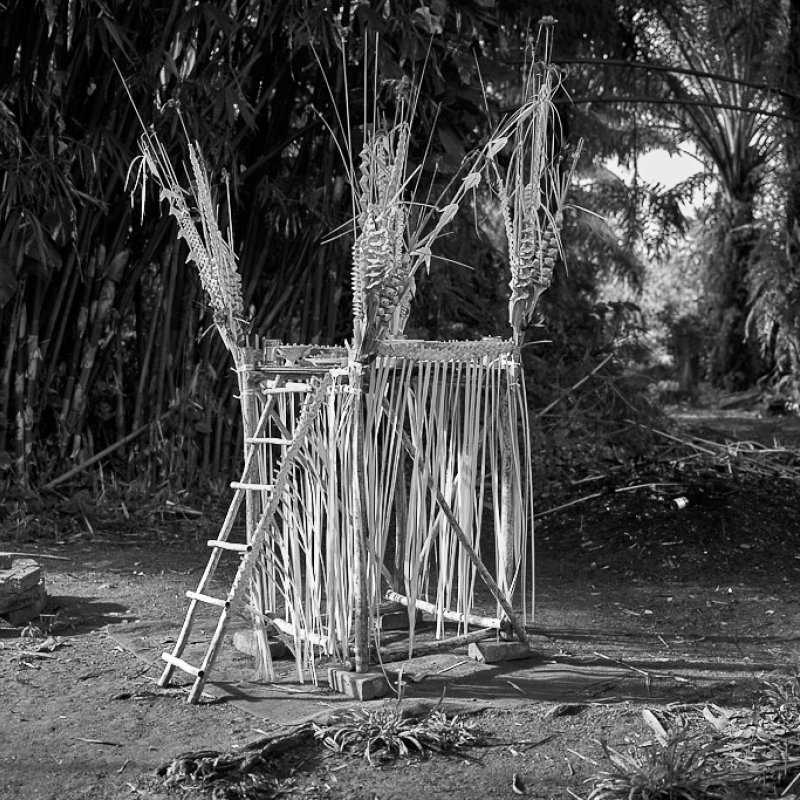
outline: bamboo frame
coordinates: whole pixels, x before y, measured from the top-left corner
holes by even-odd
[[[527,420],[517,352],[513,342],[416,342],[384,340],[369,365],[355,359],[345,366],[337,349],[270,346],[260,352],[249,350],[238,373],[243,396],[262,410],[248,412],[244,441],[260,454],[261,482],[236,482],[236,488],[255,495],[269,487],[279,452],[292,440],[296,416],[304,406],[304,376],[326,374],[333,379],[325,411],[313,425],[284,498],[278,502],[278,520],[268,535],[258,566],[262,588],[253,612],[276,621],[284,634],[295,638],[298,672],[314,674],[313,659],[323,653],[353,663],[357,672],[368,670],[378,608],[386,590],[397,590],[410,609],[409,655],[414,652],[413,610],[417,607],[435,614],[438,638],[444,636],[444,622],[457,622],[465,636],[470,626],[513,632],[525,643],[526,612],[519,618],[513,607],[520,597],[530,533],[530,477],[525,469],[527,446],[514,445],[519,432],[527,442]],[[478,535],[483,521],[498,515],[502,503],[508,522],[493,557],[503,570],[495,576],[483,563]],[[472,613],[476,583],[485,584],[501,613],[495,619]],[[507,463],[507,481],[491,495],[484,487],[497,462]],[[264,429],[256,436],[248,420],[264,417],[267,402],[273,405]],[[277,392],[275,382],[290,375],[295,393]],[[505,416],[503,427],[494,423]]]
[[[449,196],[417,207],[406,197],[414,178],[407,165],[411,105],[402,102],[393,128],[372,127],[363,144],[358,171],[351,160],[345,165],[354,193],[353,340],[346,348],[250,341],[232,242],[222,237],[213,209],[208,179],[196,143],[188,146],[194,185],[190,195],[182,191],[163,147],[151,133],[143,136],[139,177],[154,176],[196,263],[221,337],[236,363],[247,462],[234,497],[244,499],[248,544],[202,668],[194,669],[196,698],[214,656],[238,589],[246,587],[259,653],[259,677],[272,676],[266,625],[292,640],[299,680],[316,679],[315,663],[320,652],[367,671],[380,601],[387,589],[409,608],[409,657],[415,647],[414,612],[419,607],[435,615],[439,640],[444,637],[444,621],[457,621],[461,633],[451,643],[479,640],[509,630],[527,644],[526,623],[533,611],[532,485],[528,417],[519,355],[525,327],[550,281],[557,253],[569,170],[562,176],[552,158],[556,71],[549,63],[552,19],[539,23],[545,62],[532,62],[526,71],[524,104],[467,163],[468,171]],[[485,172],[499,192],[509,243],[512,298],[509,307],[511,339],[470,342],[414,342],[402,337],[417,268],[430,265],[432,245]],[[498,608],[497,618],[472,613],[478,579],[487,588]],[[495,523],[494,574],[486,567],[481,530],[490,518]],[[175,666],[186,668],[179,648],[166,658],[165,683]],[[497,157],[510,143],[511,153],[505,173]],[[193,594],[181,641],[203,586]],[[225,548],[216,546],[207,573]],[[528,608],[526,585],[529,566],[531,602]],[[220,539],[227,539],[231,522],[227,519]],[[521,616],[514,608],[518,592],[521,597]],[[192,203],[199,214],[200,226],[194,222]]]

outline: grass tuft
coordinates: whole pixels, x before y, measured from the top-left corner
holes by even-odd
[[[479,743],[479,737],[474,725],[463,720],[457,715],[450,717],[438,706],[422,716],[407,715],[399,703],[380,707],[348,710],[337,716],[327,725],[313,725],[315,737],[331,750],[362,756],[373,766],[378,760],[383,762],[413,755],[425,756],[430,752],[445,752]]]
[[[671,731],[665,743],[645,748],[639,747],[624,753],[600,742],[609,766],[594,777],[595,785],[587,800],[716,800],[729,796],[729,791],[736,781],[734,775],[716,767],[714,758],[719,747],[718,743],[705,736],[679,731]]]

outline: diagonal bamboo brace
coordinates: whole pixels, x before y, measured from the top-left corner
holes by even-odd
[[[524,627],[519,622],[509,602],[473,547],[460,525],[448,502],[441,492],[432,475],[428,473],[427,480],[429,488],[434,492],[437,502],[448,520],[459,541],[495,600],[499,603],[514,631],[522,643],[528,644],[527,636]],[[408,453],[410,457],[416,460],[418,456],[417,450],[410,437],[404,431],[399,430],[404,448]],[[392,411],[387,408],[388,413]]]

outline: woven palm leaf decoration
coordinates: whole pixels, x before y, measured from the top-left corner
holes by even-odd
[[[144,196],[148,176],[154,180],[159,190],[159,199],[167,202],[170,213],[178,223],[178,236],[186,241],[189,250],[188,257],[195,265],[212,309],[215,323],[228,349],[233,352],[246,331],[248,322],[244,309],[241,278],[237,268],[232,242],[223,236],[217,220],[217,210],[214,206],[208,173],[197,142],[188,141],[191,189],[183,189],[164,146],[153,131],[149,130],[142,135],[139,142],[141,152],[134,184],[134,192],[138,186]]]
[[[558,69],[550,63],[554,18],[545,16],[539,23],[538,47],[531,47],[531,54],[540,48],[543,54],[541,59],[531,58],[526,72],[523,101],[519,110],[501,129],[496,138],[498,142],[510,141],[512,149],[507,167],[502,169],[497,160],[498,147],[488,152],[500,200],[509,249],[511,297],[509,301],[509,319],[515,341],[519,342],[542,294],[551,284],[556,261],[562,252],[560,237],[566,194],[579,151],[579,147],[565,167],[552,159],[558,122],[553,100],[560,81]]]
[[[378,131],[368,136],[361,151],[358,186],[358,230],[353,249],[354,322],[365,340],[374,341],[388,334],[401,334],[403,321],[396,312],[414,291],[405,239],[408,216],[408,208],[403,196],[406,178],[406,169],[410,128],[407,122],[400,122],[390,130]]]

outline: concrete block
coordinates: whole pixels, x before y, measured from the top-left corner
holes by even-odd
[[[520,642],[481,641],[469,644],[468,653],[469,658],[486,663],[497,663],[528,658],[532,655],[529,646]]]
[[[354,699],[361,701],[376,699],[387,696],[391,690],[385,674],[381,671],[372,671],[365,673],[356,673],[341,668],[331,667],[328,671],[328,682],[331,689]]]
[[[258,647],[253,630],[241,630],[235,632],[233,636],[233,644],[235,648],[241,652],[254,658],[258,658]],[[276,660],[287,657],[289,653],[288,649],[283,642],[276,640],[269,640],[269,645],[271,658]]]

